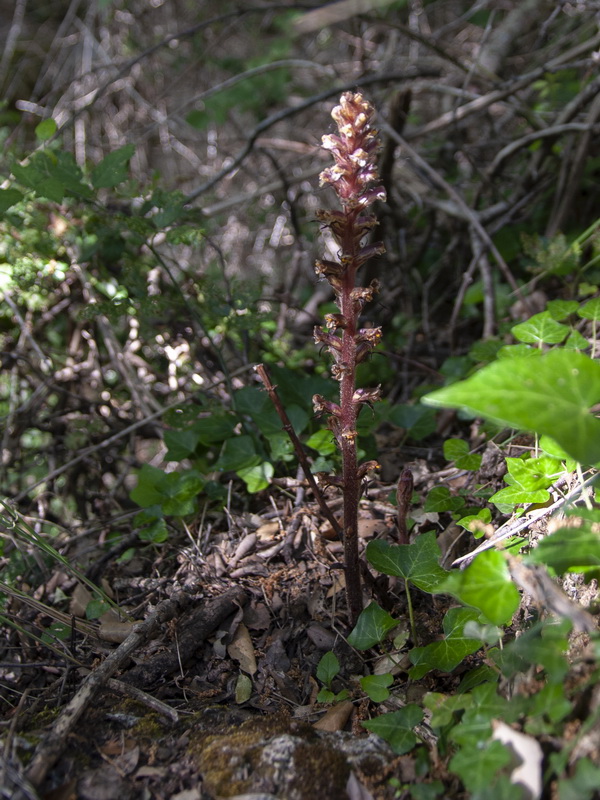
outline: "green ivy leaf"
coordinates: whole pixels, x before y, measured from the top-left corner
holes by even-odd
[[[323,456],[331,455],[337,451],[337,446],[331,430],[329,429],[322,429],[317,431],[309,437],[305,444],[316,451]]]
[[[391,423],[407,430],[413,440],[418,441],[425,438],[436,430],[436,417],[435,413],[420,404],[408,405],[404,405],[399,404],[391,407],[388,414],[388,418]]]
[[[499,771],[511,762],[511,756],[508,749],[499,741],[491,741],[484,747],[481,742],[473,742],[472,746],[461,748],[452,758],[449,763],[449,767],[462,781],[469,792],[481,791],[489,787],[492,776],[496,776]],[[512,789],[514,797],[514,787]]]
[[[511,330],[514,337],[522,342],[532,344],[557,344],[563,341],[568,334],[570,329],[566,326],[556,321],[548,311],[545,311],[534,315],[525,322],[515,325]]]
[[[395,545],[382,540],[375,540],[368,543],[366,551],[367,557],[374,568],[385,574],[397,576],[410,581],[421,590],[431,593],[436,592],[449,574],[439,564],[441,553],[434,531],[429,531],[417,537],[414,543],[406,545]]]
[[[166,474],[161,470],[145,463],[139,471],[137,477],[137,485],[131,490],[129,495],[131,500],[141,507],[146,508],[155,505],[159,505],[164,498],[164,493],[158,489],[158,485]]]
[[[329,651],[323,655],[318,664],[316,673],[319,681],[328,687],[331,685],[332,680],[336,677],[340,670],[340,665],[339,660],[333,651]]]
[[[135,151],[134,144],[128,144],[108,154],[92,171],[91,178],[92,184],[96,189],[103,188],[112,188],[128,179],[128,164]]]
[[[390,673],[378,675],[368,675],[360,678],[360,683],[363,690],[373,702],[378,703],[383,702],[389,698],[390,694],[388,687],[392,685],[394,679]]]
[[[600,420],[589,413],[589,409],[600,401],[600,364],[582,353],[558,350],[552,350],[542,356],[533,370],[529,357],[498,361],[485,367],[465,381],[441,389],[427,395],[422,401],[434,406],[456,407],[514,428],[550,435],[572,457],[583,464],[594,464],[600,460]]]
[[[480,510],[477,514],[473,514],[463,517],[457,521],[458,525],[468,530],[472,530],[470,525],[474,520],[478,520],[486,524],[490,523],[491,519],[491,510],[487,507]],[[481,530],[479,531],[473,531],[474,538],[480,538],[485,533]]]
[[[535,458],[506,458],[508,473],[518,486],[526,490],[533,491],[551,486],[565,471],[560,460],[548,456],[543,456]]]
[[[110,606],[103,600],[96,598],[91,600],[87,603],[85,611],[86,619],[90,620],[94,620],[100,617],[110,609]]]
[[[498,360],[506,360],[516,358],[534,358],[541,357],[544,353],[538,348],[534,348],[529,345],[523,344],[519,344],[515,345],[507,345],[501,348],[498,352]]]
[[[571,778],[558,780],[558,794],[559,800],[591,800],[595,796],[600,785],[600,767],[596,765],[586,756],[577,761],[575,768],[575,773]]]
[[[461,712],[468,708],[472,705],[472,697],[467,694],[461,694],[447,695],[440,693],[432,692],[428,692],[423,699],[424,706],[432,712],[431,718],[429,724],[435,729],[440,729],[449,725],[455,720],[455,716],[457,712]]]
[[[401,755],[410,751],[418,741],[412,729],[423,720],[423,711],[415,704],[409,704],[398,711],[385,714],[362,723],[363,727],[384,739],[392,748],[396,754]]]
[[[577,310],[579,317],[596,321],[600,320],[600,298],[593,298]]]
[[[471,454],[469,451],[469,445],[465,440],[454,438],[456,439],[447,439],[444,443],[443,447],[444,457],[449,461],[453,461],[458,469],[471,470],[476,470],[480,468],[482,457],[480,454]]]
[[[561,321],[577,311],[579,307],[579,303],[574,300],[564,300],[558,299],[547,302],[546,309],[555,321]]]
[[[199,433],[192,428],[185,430],[168,430],[164,431],[163,438],[165,445],[169,448],[165,458],[168,461],[180,461],[190,456],[195,451],[200,439]]]
[[[581,527],[562,527],[540,540],[535,548],[525,559],[529,563],[544,564],[553,569],[558,576],[567,573],[587,573],[587,578],[596,577],[600,569],[600,535],[598,531],[598,523],[580,519],[576,523]]]
[[[149,526],[144,529],[138,534],[140,541],[142,541],[154,544],[163,544],[168,538],[168,530],[164,519],[158,519]]]
[[[229,438],[225,441],[222,453],[214,466],[214,469],[222,472],[248,469],[261,463],[262,459],[256,450],[256,446],[253,438],[248,435],[241,435]]]
[[[489,498],[502,512],[506,511],[511,512],[515,505],[531,503],[544,503],[548,501],[550,497],[550,493],[546,490],[539,490],[534,492],[526,490],[519,486],[509,486],[497,492]]]
[[[274,473],[274,466],[270,462],[266,461],[259,464],[242,468],[237,470],[237,474],[246,484],[248,491],[253,494],[263,490],[269,486]]]
[[[457,511],[464,507],[465,503],[463,497],[452,496],[447,486],[439,486],[431,489],[425,500],[424,507],[424,512],[430,512]]]
[[[439,591],[451,594],[465,604],[480,610],[493,625],[509,624],[520,602],[520,595],[511,579],[505,557],[498,550],[488,550],[478,555],[466,569],[449,573],[444,583],[440,586]]]
[[[361,613],[355,627],[348,637],[349,644],[359,650],[365,650],[370,648],[382,641],[385,637],[386,633],[398,625],[398,621],[393,618],[390,614],[382,609],[376,602],[372,601]]]
[[[584,350],[588,348],[590,343],[588,341],[579,331],[573,330],[569,335],[563,345],[563,349],[574,350]]]
[[[419,679],[432,669],[436,669],[446,672],[450,672],[468,655],[480,649],[481,641],[466,638],[463,633],[465,624],[471,620],[478,620],[479,612],[473,609],[461,608],[452,608],[446,613],[443,623],[445,638],[441,641],[434,642],[424,647],[417,647],[409,652],[409,657],[414,666],[409,671],[410,678]]]

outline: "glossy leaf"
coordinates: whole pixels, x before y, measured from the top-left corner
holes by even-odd
[[[401,755],[410,751],[418,741],[412,729],[423,720],[423,711],[415,704],[409,704],[400,710],[382,715],[362,723],[363,727],[384,739],[392,748],[396,754]]]
[[[363,690],[373,702],[378,703],[383,702],[389,698],[390,694],[388,687],[392,685],[394,679],[390,673],[378,675],[368,675],[360,678],[360,683]]]
[[[381,540],[374,540],[367,545],[366,553],[369,561],[374,568],[385,574],[401,577],[412,582],[418,588],[431,593],[437,591],[448,574],[439,564],[441,553],[434,531],[429,531],[417,537],[414,543],[406,545],[397,545]]]
[[[552,568],[557,575],[562,575],[566,573],[598,573],[600,569],[600,533],[598,533],[598,523],[580,519],[579,521],[572,520],[572,524],[579,524],[581,527],[562,527],[540,540],[535,548],[527,557],[527,562],[544,564]]]
[[[478,555],[466,569],[450,573],[439,590],[454,596],[466,605],[479,609],[492,624],[497,625],[509,624],[519,604],[520,595],[511,579],[505,557],[498,550],[488,550]]]
[[[398,621],[393,618],[390,614],[382,609],[378,604],[373,601],[361,612],[355,627],[348,637],[348,642],[354,647],[360,650],[365,650],[370,648],[382,641],[385,637],[386,633],[398,625]]]
[[[451,495],[450,490],[445,486],[438,486],[431,489],[425,500],[424,507],[425,512],[457,511],[465,505],[463,498]]]
[[[596,321],[600,320],[600,298],[593,298],[583,305],[577,312],[579,317]]]
[[[593,464],[600,461],[600,420],[588,412],[600,399],[600,364],[582,353],[553,350],[543,355],[532,370],[530,358],[518,358],[494,362],[464,381],[436,391],[423,398],[423,402],[436,406],[456,407],[511,427],[549,435],[571,456],[582,463]]]
[[[481,641],[473,639],[469,639],[464,636],[464,626],[470,620],[475,620],[479,617],[479,613],[473,609],[461,608],[452,608],[446,613],[443,624],[445,638],[422,647],[414,648],[409,654],[410,659],[414,666],[408,671],[411,678],[418,679],[433,669],[450,672],[468,655],[477,651],[481,646]]]
[[[548,311],[533,315],[525,322],[515,325],[511,330],[513,336],[518,340],[525,343],[534,344],[557,344],[563,341],[569,333],[569,328],[555,320]]]

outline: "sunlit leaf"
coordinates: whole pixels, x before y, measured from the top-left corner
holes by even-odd
[[[413,544],[401,545],[392,544],[383,540],[374,540],[367,545],[367,558],[374,568],[385,574],[401,577],[412,582],[416,586],[424,591],[431,592],[437,591],[448,574],[440,565],[441,552],[434,531],[429,531],[417,537]]]
[[[600,460],[600,421],[588,411],[600,400],[600,364],[582,353],[553,350],[540,357],[533,370],[530,358],[517,358],[497,361],[483,368],[465,381],[437,390],[423,398],[423,402],[436,406],[456,407],[511,427],[549,435],[571,456],[582,463],[593,464]]]
[[[496,550],[488,550],[478,555],[466,569],[449,573],[440,590],[451,594],[464,603],[480,610],[490,622],[496,625],[508,624],[519,605],[520,595],[511,578],[504,555]]]

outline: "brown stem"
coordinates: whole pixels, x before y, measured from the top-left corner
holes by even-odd
[[[305,452],[296,434],[278,395],[275,387],[272,383],[267,371],[263,364],[259,364],[254,368],[265,387],[281,421],[283,428],[289,436],[302,469],[322,512],[340,539],[344,538],[342,528],[327,504],[312,472]]]

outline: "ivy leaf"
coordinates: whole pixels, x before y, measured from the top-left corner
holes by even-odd
[[[164,443],[169,448],[164,460],[171,461],[180,461],[190,456],[195,451],[200,439],[199,433],[193,429],[176,431],[170,430],[164,431],[163,437]]]
[[[557,575],[562,575],[566,573],[587,573],[588,579],[597,575],[600,570],[600,535],[598,531],[598,523],[580,519],[572,519],[573,523],[581,527],[562,527],[540,540],[535,548],[527,557],[527,563],[544,564],[552,568]]]
[[[452,758],[449,763],[449,768],[459,776],[470,793],[489,788],[491,777],[497,775],[501,768],[508,765],[511,761],[511,756],[508,749],[500,742],[494,740],[484,747],[479,743],[475,743],[470,747],[463,747]],[[514,797],[514,785],[512,791]]]
[[[600,460],[600,420],[589,413],[589,409],[600,401],[600,364],[582,353],[559,350],[552,350],[542,356],[533,368],[529,358],[516,358],[492,363],[464,381],[433,392],[423,398],[423,402],[436,406],[455,407],[514,428],[549,435],[571,456],[581,463],[594,464]]]
[[[560,321],[566,318],[577,311],[579,307],[578,301],[572,300],[566,300],[558,299],[547,302],[546,309],[555,320]]]
[[[465,506],[465,501],[460,497],[452,496],[447,486],[439,486],[431,489],[426,498],[424,505],[424,512],[431,512],[456,511]]]
[[[393,682],[393,676],[387,672],[386,674],[368,675],[360,678],[361,687],[373,702],[378,703],[383,702],[389,698],[390,694],[388,688]]]
[[[584,304],[577,312],[579,317],[596,321],[600,320],[600,298],[593,298],[593,299]]]
[[[340,665],[339,660],[333,651],[329,651],[323,655],[318,664],[316,673],[318,680],[322,682],[325,686],[329,687],[332,681],[340,671]]]
[[[108,154],[92,171],[91,179],[93,185],[96,189],[101,188],[112,188],[125,181],[128,177],[128,164],[135,151],[134,144],[128,144]]]
[[[452,608],[446,613],[443,623],[443,630],[446,635],[443,640],[434,642],[424,647],[417,647],[410,651],[409,657],[414,666],[409,671],[410,678],[419,679],[432,669],[436,669],[446,672],[450,672],[468,655],[478,650],[481,646],[481,641],[466,638],[463,633],[465,624],[471,620],[476,621],[480,613],[473,609],[459,608]]]
[[[423,699],[424,704],[432,713],[430,724],[433,728],[439,729],[447,726],[454,720],[454,716],[458,711],[463,711],[473,703],[471,695],[467,694],[461,694],[447,695],[440,693],[432,692],[428,692]]]
[[[451,594],[465,604],[479,609],[492,624],[499,625],[509,624],[520,602],[520,595],[510,576],[505,557],[498,550],[488,550],[478,555],[465,570],[449,573],[444,583],[439,587],[439,591]]]
[[[510,359],[524,357],[531,358],[542,357],[542,351],[538,348],[534,348],[529,345],[523,344],[518,344],[516,345],[506,345],[498,350],[498,359]]]
[[[550,494],[547,490],[529,491],[517,485],[507,487],[497,492],[488,499],[502,511],[513,511],[516,504],[539,503],[543,504],[549,500]]]
[[[600,784],[600,768],[591,761],[588,757],[584,757],[577,762],[575,768],[575,773],[570,779],[562,779],[558,781],[558,794],[559,800],[591,800],[595,795]]]
[[[385,574],[397,576],[409,580],[416,586],[424,591],[432,593],[438,591],[439,587],[444,581],[448,574],[439,564],[441,553],[434,531],[429,531],[417,537],[414,543],[406,545],[395,545],[382,540],[375,540],[368,543],[366,551],[367,557],[374,568]]]
[[[444,457],[449,461],[453,461],[458,469],[471,470],[476,470],[480,468],[482,457],[480,454],[471,454],[469,451],[469,445],[465,440],[454,438],[456,439],[448,439],[444,442],[443,449]]]
[[[532,344],[557,344],[563,341],[568,334],[570,329],[566,326],[556,321],[552,316],[548,310],[534,315],[525,322],[515,325],[511,330],[514,337],[522,342]]]
[[[348,641],[351,645],[359,650],[365,650],[370,648],[384,639],[386,633],[398,625],[398,621],[393,618],[390,614],[382,609],[377,603],[373,601],[361,612],[355,627],[348,637]]]
[[[237,470],[237,474],[246,484],[248,491],[252,494],[259,492],[268,487],[274,474],[274,466],[270,462],[266,461],[259,464],[242,468]]]
[[[232,437],[226,440],[220,457],[214,466],[214,469],[223,472],[232,471],[236,471],[255,466],[261,463],[261,457],[256,451],[256,446],[252,437],[248,435],[241,435]]]
[[[507,469],[512,479],[522,488],[531,491],[549,487],[563,474],[564,469],[560,460],[547,456],[526,459],[518,458],[506,458]]]
[[[423,711],[415,704],[409,704],[398,711],[388,713],[362,723],[363,727],[384,739],[392,748],[396,754],[401,755],[410,751],[418,741],[412,729],[423,720]]]

